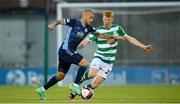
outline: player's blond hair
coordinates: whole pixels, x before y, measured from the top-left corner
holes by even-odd
[[[83,14],[87,13],[91,13],[94,14],[93,10],[91,9],[85,9],[83,12]]]
[[[108,17],[106,18],[114,17],[114,15],[113,11],[109,10],[107,10],[103,12],[103,16]]]

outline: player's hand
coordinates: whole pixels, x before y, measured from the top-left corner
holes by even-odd
[[[48,27],[51,31],[54,27],[54,24],[52,23],[48,25]]]
[[[113,37],[108,38],[107,40],[110,45],[112,44],[117,40]]]
[[[147,54],[152,54],[155,50],[155,48],[151,45],[146,45],[144,49],[145,50]]]
[[[60,24],[60,21],[59,20],[55,20],[49,24],[48,27],[48,28],[52,30],[56,25]]]
[[[104,34],[100,33],[98,37],[103,39],[107,39],[108,37]]]

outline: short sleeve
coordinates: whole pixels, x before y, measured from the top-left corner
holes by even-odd
[[[118,33],[120,36],[124,36],[126,34],[124,30],[119,26],[118,27]]]
[[[75,25],[76,21],[76,19],[74,18],[70,18],[72,19],[64,19],[64,24],[72,27],[73,26]]]
[[[88,35],[86,39],[92,41],[97,41],[97,36],[96,36],[92,34]]]

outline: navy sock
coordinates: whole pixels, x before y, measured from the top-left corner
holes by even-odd
[[[86,68],[84,67],[79,67],[76,77],[74,83],[79,84],[80,84],[80,82],[81,78],[86,70]]]
[[[56,78],[56,76],[54,76],[43,86],[46,90],[57,83],[58,81]]]

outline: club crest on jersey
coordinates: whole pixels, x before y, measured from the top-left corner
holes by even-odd
[[[84,32],[88,32],[87,27],[86,29],[85,27]]]
[[[77,32],[77,36],[80,38],[82,38],[84,35],[84,33],[82,32]]]

